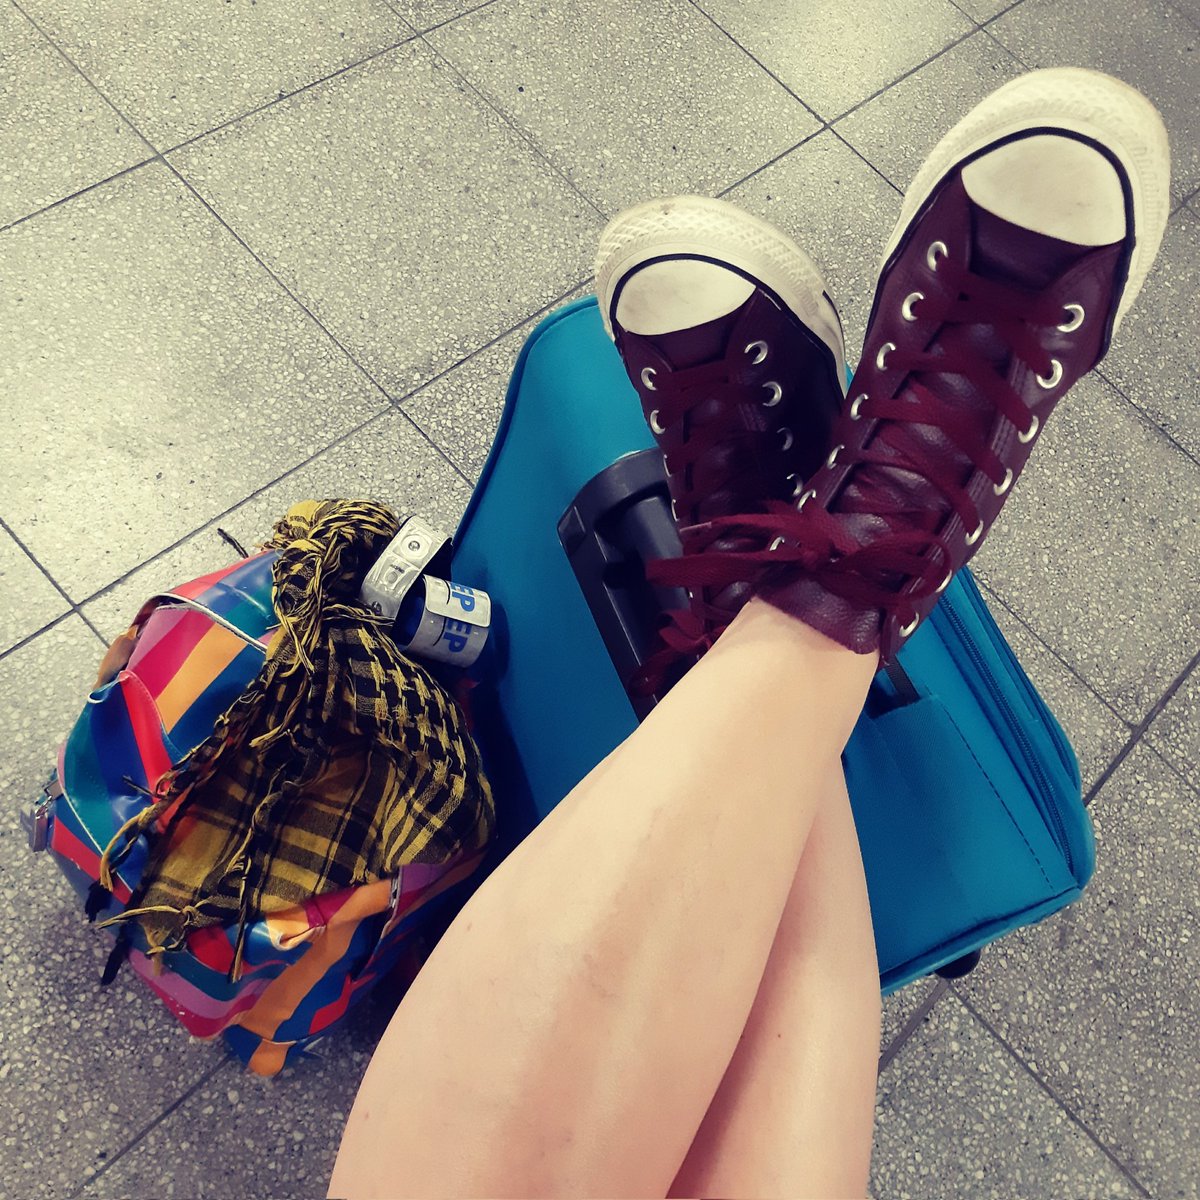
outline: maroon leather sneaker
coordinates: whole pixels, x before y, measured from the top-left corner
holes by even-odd
[[[764,550],[769,539],[754,530],[725,534],[711,528],[713,519],[765,512],[768,501],[794,502],[828,450],[830,429],[845,395],[844,347],[840,321],[816,267],[794,243],[773,226],[725,202],[693,195],[644,203],[617,216],[602,233],[596,267],[599,306],[664,458],[684,559],[651,567],[651,578],[690,587],[691,612],[677,615],[663,635],[676,654],[697,656],[707,648],[749,597],[749,585],[725,572],[720,586],[711,588],[688,574],[688,556],[707,553],[738,554]],[[651,677],[674,655],[666,655],[652,664]]]
[[[881,271],[861,362],[849,390],[850,403],[832,431],[832,450],[794,505],[742,523],[720,520],[705,536],[773,533],[769,552],[749,556],[766,567],[756,586],[761,597],[855,651],[892,658],[936,603],[954,573],[976,553],[1008,497],[1052,411],[1073,383],[1103,358],[1116,327],[1142,285],[1160,243],[1169,207],[1169,158],[1165,128],[1152,105],[1129,86],[1094,71],[1057,69],[1023,75],[987,98],[939,143],[909,189]],[[747,571],[747,563],[709,555],[696,564],[710,584]]]

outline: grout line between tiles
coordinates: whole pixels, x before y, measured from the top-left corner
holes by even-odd
[[[986,31],[988,27],[1020,6],[1025,0],[1016,0],[1016,2],[1008,5],[1007,6],[980,23],[980,28]]]
[[[282,92],[272,99],[232,117],[161,152],[162,157],[173,154],[241,121],[331,81],[344,74],[362,67],[380,57],[417,41],[419,36],[413,31],[400,40],[289,92]]]
[[[829,121],[832,126],[853,114],[894,87],[917,73],[967,40],[981,31],[979,26],[973,24],[970,29],[918,64],[907,70],[884,86],[862,99]]]
[[[877,1070],[877,1077],[882,1074],[897,1056],[903,1047],[920,1027],[938,1002],[949,990],[948,981],[939,977],[935,985],[927,996],[909,1018],[881,1054]]]
[[[846,139],[836,127],[831,125],[829,128],[831,133],[868,166],[873,172],[899,195],[903,198],[904,190],[887,177],[876,165],[851,143]]]
[[[397,10],[390,0],[385,0],[393,10],[422,35],[444,27],[494,4],[498,0],[484,0],[484,3],[477,4],[462,11],[453,16],[437,22],[425,28],[421,28],[413,24],[412,20]]]
[[[991,587],[976,576],[976,582],[991,602],[1002,608],[1034,638],[1063,668],[1080,685],[1085,689],[1114,716],[1127,731],[1133,729],[1133,724],[1125,717],[1066,659],[1053,647],[1047,643],[1022,615],[1014,609]]]
[[[1084,805],[1090,805],[1096,796],[1141,740],[1153,723],[1200,663],[1200,652],[1197,652],[1152,706],[1138,724],[1133,727],[1127,740],[1102,772],[1083,798]]]
[[[489,109],[531,149],[536,157],[579,198],[600,217],[602,221],[607,221],[609,215],[568,176],[553,160],[534,138],[530,132],[520,125],[478,87],[444,54],[421,34],[419,40],[435,58],[445,65],[477,99]]]
[[[73,609],[62,614],[7,648],[0,652],[0,662],[29,644],[43,634],[48,632],[69,619],[73,615],[80,615]]]
[[[1102,367],[1095,367],[1094,371],[1133,411],[1136,417],[1153,433],[1164,439],[1175,449],[1200,468],[1200,459],[1186,447],[1179,442],[1148,413],[1129,396],[1105,371]]]
[[[204,1074],[161,1113],[146,1124],[140,1131],[135,1134],[110,1158],[92,1175],[87,1177],[72,1191],[67,1193],[66,1200],[72,1200],[105,1174],[122,1158],[133,1149],[159,1125],[202,1088],[224,1068],[236,1059],[232,1053],[226,1052],[219,1062]]]
[[[796,144],[781,152],[716,193],[716,198],[722,198],[726,196],[732,191],[746,183],[764,171],[778,163],[792,153],[827,130],[828,126],[822,125],[821,127]]]
[[[771,69],[767,66],[732,34],[726,29],[702,7],[698,0],[687,1],[724,36],[731,42],[761,70],[772,79],[811,115],[819,122],[822,128],[829,124]]]
[[[137,163],[96,182],[89,184],[34,211],[18,218],[0,227],[0,233],[6,232],[34,218],[133,172],[158,161],[157,156],[150,156]]]
[[[958,990],[951,987],[954,996],[968,1012],[1007,1053],[1010,1057],[1110,1161],[1134,1187],[1140,1196],[1149,1198],[1151,1194],[1138,1179],[1131,1169],[1084,1121],[1027,1062],[1007,1038]]]

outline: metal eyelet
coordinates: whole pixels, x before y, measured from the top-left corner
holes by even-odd
[[[896,349],[895,343],[887,342],[880,349],[876,357],[876,364],[879,369],[884,369],[887,355],[889,351]]]
[[[926,261],[930,269],[936,271],[938,262],[948,256],[948,248],[944,242],[939,240],[932,243],[927,250]]]
[[[815,498],[816,494],[816,489],[809,489],[803,493],[796,506],[797,511],[801,511],[809,499]]]
[[[650,367],[644,367],[641,372],[641,380],[644,387],[648,390],[657,390],[656,385],[653,380],[657,373],[655,368]]]
[[[754,355],[751,359],[752,365],[756,365],[764,361],[770,351],[767,342],[761,340],[757,340],[746,345],[744,352],[748,355]]]
[[[656,435],[662,435],[665,431],[665,427],[659,424],[658,420],[659,410],[652,410],[649,419],[649,426],[652,432]]]
[[[673,497],[671,500],[671,510],[673,519],[678,523],[679,519],[676,502]]]
[[[982,535],[984,530],[984,523],[981,519],[978,526],[973,533],[965,537],[965,544],[972,547],[979,539]]]
[[[836,459],[838,452],[844,449],[844,444],[837,444],[828,457],[826,464],[829,468],[833,468],[836,464]]]
[[[784,441],[780,452],[785,452],[791,449],[794,443],[794,437],[792,431],[786,427],[782,427],[776,432],[784,435]]]
[[[770,391],[770,397],[762,402],[763,406],[768,408],[776,406],[780,401],[782,397],[782,389],[779,383],[775,381],[766,381],[762,386]]]
[[[1038,430],[1039,426],[1039,420],[1035,413],[1032,418],[1032,423],[1028,431],[1018,434],[1018,439],[1022,444],[1026,444],[1034,437]]]
[[[1012,469],[1008,468],[1006,472],[1006,477],[1002,483],[998,485],[993,485],[994,494],[998,496],[1005,494],[1012,484],[1014,473]]]
[[[768,548],[770,552],[776,551],[784,542],[784,538],[780,536],[774,539],[770,544]]]
[[[1052,366],[1051,375],[1047,378],[1037,374],[1036,378],[1038,383],[1043,389],[1049,390],[1057,386],[1061,380],[1063,375],[1063,371],[1062,364],[1056,359],[1052,359]]]
[[[919,300],[925,299],[924,294],[918,291],[915,291],[906,297],[901,307],[901,314],[904,320],[910,322],[914,322],[917,318],[912,309],[913,304]]]
[[[953,575],[953,571],[948,570],[945,578],[936,590],[935,594],[939,594],[943,593],[950,583]]]
[[[918,626],[920,618],[918,614],[914,614],[911,622],[904,626],[899,631],[900,638],[904,639],[910,636]]]
[[[1056,329],[1060,332],[1068,333],[1076,330],[1082,325],[1085,315],[1085,311],[1082,305],[1072,303],[1068,303],[1063,306],[1065,311],[1071,314],[1071,318],[1067,322],[1057,325]]]
[[[791,496],[794,500],[798,497],[804,489],[804,480],[796,473],[791,473],[786,476],[787,481],[794,481]]]
[[[862,404],[868,397],[866,393],[863,393],[854,398],[849,411],[849,415],[852,420],[860,420],[860,409]]]

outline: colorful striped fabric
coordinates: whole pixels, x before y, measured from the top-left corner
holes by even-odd
[[[114,874],[114,890],[104,909],[94,908],[101,855],[121,826],[148,804],[157,780],[211,733],[216,720],[256,676],[277,626],[271,600],[273,552],[241,561],[153,599],[139,613],[133,629],[107,654],[97,685],[59,754],[58,779],[61,792],[53,807],[48,846],[81,896],[93,897],[91,914],[102,919],[122,911],[139,881],[149,850],[144,836]],[[393,878],[322,896],[258,921],[248,933],[243,977],[233,984],[226,979],[233,956],[234,929],[218,926],[192,931],[185,950],[164,955],[158,971],[134,934],[131,965],[194,1037],[224,1037],[254,1073],[274,1075],[291,1055],[331,1029],[368,990],[408,955],[411,975],[420,967],[412,954],[415,937],[445,906],[460,902],[473,887],[485,850],[439,865],[407,865]]]

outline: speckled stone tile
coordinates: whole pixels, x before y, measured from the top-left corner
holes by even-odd
[[[1004,511],[971,566],[977,576],[1129,723],[1137,723],[1200,646],[1200,468],[1094,373],[1084,378],[1055,409]]]
[[[267,1080],[246,1073],[239,1062],[231,1061],[220,1072],[80,1193],[84,1198],[179,1198],[183,1200],[229,1200],[234,1197],[310,1200],[325,1196],[344,1125],[374,1047],[386,1026],[386,1010],[369,997],[338,1030],[322,1041],[313,1056]]]
[[[504,404],[512,369],[525,341],[548,312],[533,318],[414,393],[405,401],[403,408],[469,479],[476,481],[491,449]],[[592,293],[591,285],[572,291],[552,307],[551,312]]]
[[[838,122],[836,130],[895,185],[905,190],[940,137],[987,95],[1024,70],[1007,51],[981,31],[965,40]]]
[[[1154,1197],[1194,1197],[1197,1165],[1194,1135],[1200,1116],[1200,1002],[1194,981],[1200,976],[1200,946],[1195,936],[1200,900],[1200,804],[1195,793],[1154,750],[1139,745],[1108,781],[1091,807],[1097,835],[1097,874],[1079,902],[1042,925],[1017,932],[960,989],[1027,1062],[1133,1171]]]
[[[10,57],[0,69],[0,228],[150,157],[153,152],[50,45],[41,41]]]
[[[1147,730],[1146,738],[1196,790],[1200,793],[1200,670],[1193,668],[1192,672]]]
[[[1014,0],[953,0],[957,7],[978,23],[986,22],[1013,5]]]
[[[725,198],[774,223],[795,240],[818,265],[845,327],[847,355],[853,365],[861,349],[865,324],[871,309],[881,254],[899,211],[900,195],[832,132],[825,131],[726,194]]]
[[[881,1044],[881,1054],[887,1051],[891,1044],[920,1007],[928,1000],[942,983],[936,976],[928,976],[911,983],[882,999]],[[941,1001],[941,996],[933,1006]]]
[[[9,70],[13,56],[43,40],[36,27],[10,2],[6,1],[0,8],[0,69]]]
[[[37,566],[6,531],[0,528],[0,654],[66,612],[70,606]]]
[[[1132,727],[1120,717],[1084,683],[988,589],[981,588],[993,617],[1028,676],[1063,728],[1076,753],[1080,768],[1084,796],[1130,737]]]
[[[457,18],[476,9],[495,2],[495,0],[387,0],[391,7],[411,24],[416,30],[424,32],[434,26]]]
[[[1172,6],[1189,18],[1200,27],[1200,0],[1171,0]]]
[[[28,12],[99,88],[159,150],[167,149],[412,36],[413,30],[382,0],[332,0],[316,6],[297,0],[273,0],[205,5],[165,5],[146,0],[22,0]]]
[[[1200,219],[1185,207],[1172,215],[1155,265],[1134,307],[1122,324],[1112,352],[1101,366],[1102,373],[1193,456],[1200,461],[1200,396],[1195,383],[1200,375],[1200,256]]]
[[[63,1196],[149,1122],[225,1055],[222,1047],[194,1042],[148,990],[126,970],[108,989],[98,984],[110,943],[108,935],[88,926],[69,886],[49,857],[31,855],[17,818],[47,776],[56,749],[84,703],[104,648],[74,615],[0,661],[0,834],[6,852],[0,855],[0,911],[5,932],[0,939],[0,1091],[0,1195],[24,1198]]]
[[[1181,198],[1200,182],[1200,111],[1195,103],[1197,64],[1200,59],[1200,29],[1163,0],[1026,0],[989,26],[989,31],[1030,68],[1070,65],[1088,67],[1112,74],[1141,90],[1159,108],[1171,139],[1172,191]]]
[[[972,30],[973,22],[947,0],[860,0],[850,5],[838,0],[811,0],[803,4],[774,0],[749,5],[739,0],[699,0],[699,6],[821,117],[831,121]]]
[[[812,115],[685,0],[665,0],[650,7],[632,0],[584,0],[549,5],[533,0],[500,0],[436,32],[428,40],[520,127],[526,129],[554,163],[609,216],[631,204],[665,194],[718,192],[819,128]]]
[[[0,323],[11,344],[0,363],[0,406],[6,414],[5,438],[0,442],[0,477],[6,481],[5,520],[63,588],[80,601],[385,408],[386,399],[165,167],[149,164],[8,231],[0,241]]]
[[[952,995],[943,998],[924,1027],[904,1046],[891,1068],[879,1077],[871,1184],[876,1195],[893,1200],[943,1200],[1054,1196],[1129,1197],[1140,1195],[1131,1182]]]
[[[397,398],[513,326],[589,276],[601,219],[521,138],[424,47],[410,44],[224,130],[171,157],[173,162],[381,383]]]
[[[216,533],[219,525],[250,550],[269,535],[273,524],[299,500],[332,498],[371,499],[393,505],[398,511],[419,513],[452,534],[471,494],[465,482],[404,415],[390,411],[245,502],[210,525],[136,571],[84,607],[85,616],[110,640],[124,630],[145,599],[158,591],[188,581],[237,559],[237,553]]]

